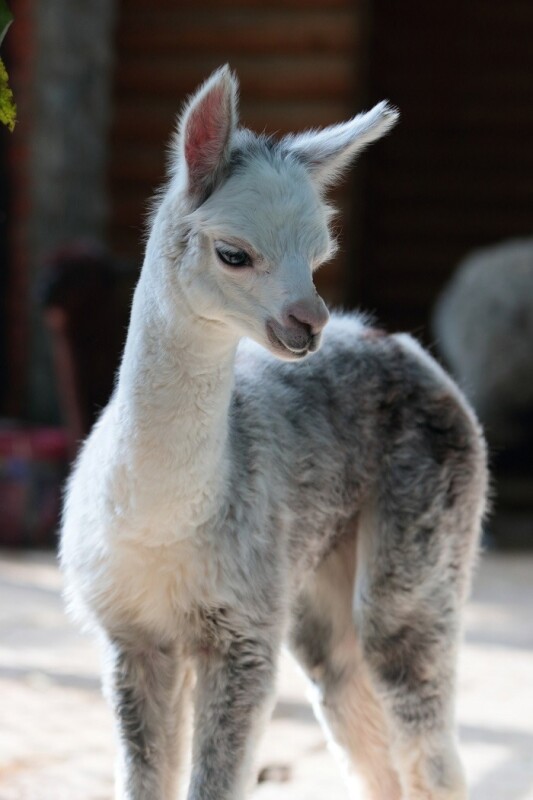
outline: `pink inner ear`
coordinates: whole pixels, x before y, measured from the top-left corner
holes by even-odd
[[[186,125],[184,148],[191,186],[205,182],[217,167],[223,155],[229,134],[230,122],[230,117],[225,88],[220,86],[213,88],[190,112]]]

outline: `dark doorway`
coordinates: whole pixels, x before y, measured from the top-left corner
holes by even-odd
[[[386,96],[402,110],[401,123],[386,140],[370,150],[363,165],[364,197],[360,258],[363,269],[358,300],[392,328],[408,329],[429,338],[427,326],[431,305],[460,258],[472,248],[510,237],[530,235],[533,230],[533,4],[528,0],[467,0],[435,4],[410,1],[391,3],[378,0],[371,4],[368,76],[368,104]]]

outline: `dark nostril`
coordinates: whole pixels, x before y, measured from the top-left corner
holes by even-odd
[[[291,304],[285,311],[283,318],[284,324],[288,327],[296,327],[301,331],[305,330],[308,336],[318,335],[327,322],[329,315],[326,307],[322,300],[313,298],[312,302],[302,301]]]
[[[297,327],[302,330],[310,337],[312,336],[312,328],[310,324],[297,318],[294,314],[288,314],[288,321]]]

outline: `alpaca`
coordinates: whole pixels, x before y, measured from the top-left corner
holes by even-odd
[[[474,407],[486,430],[490,444],[499,450],[506,449],[531,453],[533,441],[533,361],[531,356],[533,341],[533,241],[530,237],[506,241],[473,251],[462,260],[440,296],[433,313],[433,327],[439,348],[456,379]]]
[[[478,542],[486,485],[485,446],[475,417],[454,383],[409,335],[385,335],[358,315],[333,315],[324,332],[329,315],[313,284],[313,273],[334,250],[325,191],[364,146],[388,132],[398,113],[385,102],[343,124],[275,140],[237,127],[237,81],[226,66],[212,75],[186,105],[172,149],[169,180],[153,214],[145,261],[134,297],[126,345],[113,396],[84,445],[67,487],[60,553],[71,606],[98,631],[104,648],[104,690],[114,711],[118,736],[116,796],[120,800],[169,800],[176,797],[193,715],[188,800],[242,800],[250,789],[254,750],[272,706],[279,651],[285,641],[316,689],[318,713],[345,764],[353,796],[379,800],[462,800],[468,797],[454,734],[454,681],[461,611]]]

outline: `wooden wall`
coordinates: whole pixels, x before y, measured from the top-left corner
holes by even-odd
[[[533,4],[528,0],[461,0],[449,0],[445,4],[421,3],[414,0],[392,3],[375,0],[372,4],[372,34],[367,48],[370,56],[368,90],[373,96],[387,96],[401,108],[401,124],[380,146],[372,149],[364,162],[364,216],[361,258],[364,262],[360,300],[391,327],[408,327],[428,336],[427,321],[434,300],[464,254],[471,249],[509,237],[533,234]]]
[[[281,133],[340,121],[359,110],[357,59],[359,36],[357,8],[352,0],[205,0],[180,4],[174,0],[120,0],[117,25],[113,120],[110,160],[110,239],[115,252],[140,262],[142,255],[142,232],[147,201],[164,176],[165,150],[178,108],[187,95],[219,65],[228,61],[241,80],[241,112],[243,124],[258,130]],[[337,261],[319,274],[320,287],[331,300],[345,301],[347,280],[345,252],[352,246],[348,235]],[[348,182],[334,199],[346,211],[339,224],[351,217],[351,186]]]

